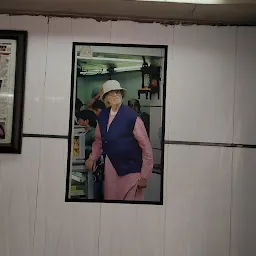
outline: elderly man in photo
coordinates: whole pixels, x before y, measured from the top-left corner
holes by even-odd
[[[109,80],[103,84],[103,91],[102,100],[108,103],[110,107],[102,110],[98,118],[98,122],[95,135],[95,140],[92,146],[92,152],[89,158],[86,162],[87,169],[93,170],[96,162],[102,153],[105,157],[104,184],[104,200],[131,200],[140,201],[144,199],[144,189],[146,188],[148,179],[152,173],[153,165],[153,157],[152,148],[143,122],[136,112],[131,108],[122,104],[125,89],[121,87],[120,83],[115,80]]]

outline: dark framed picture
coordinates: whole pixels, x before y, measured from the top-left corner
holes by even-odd
[[[66,190],[66,201],[73,202],[94,202],[115,203],[150,204],[163,205],[164,152],[166,76],[167,58],[167,46],[157,45],[134,45],[87,43],[73,43],[71,86],[70,113],[69,140],[67,169]]]
[[[26,62],[27,38],[27,31],[20,31],[0,30],[0,153],[14,153],[21,154],[22,140],[23,115],[24,103],[25,78]]]

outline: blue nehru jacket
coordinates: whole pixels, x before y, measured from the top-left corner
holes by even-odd
[[[141,171],[142,163],[142,150],[139,145],[133,134],[134,126],[137,118],[137,114],[134,110],[127,106],[121,105],[107,132],[107,126],[110,112],[110,108],[102,110],[99,116],[99,125],[101,134],[103,154],[107,155],[116,171],[118,176],[122,176],[126,175],[130,173],[137,173]]]

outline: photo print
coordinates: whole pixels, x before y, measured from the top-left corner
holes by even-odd
[[[163,204],[163,198],[164,142],[165,86],[167,46],[95,44],[73,43],[73,50],[70,111],[69,145],[66,190],[66,201],[89,202],[105,202],[149,204]]]

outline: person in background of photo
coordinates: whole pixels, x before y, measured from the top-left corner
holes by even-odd
[[[85,160],[87,160],[92,151],[92,145],[95,139],[95,129],[97,122],[97,117],[95,113],[90,110],[82,110],[82,111],[78,113],[78,121],[80,126],[84,126],[86,131],[85,136]],[[94,192],[94,199],[101,200],[102,200],[103,196],[103,177],[102,179],[103,173],[101,176],[101,171],[102,173],[104,172],[100,170],[104,168],[102,167],[100,159],[97,163],[98,169],[97,167],[97,171],[94,173],[95,179],[93,184]]]
[[[92,105],[91,108],[94,113],[98,116],[100,115],[98,114],[100,114],[102,110],[106,108],[105,104],[100,100],[96,100]]]
[[[91,95],[91,97],[90,101],[86,104],[86,108],[89,109],[91,109],[93,104],[98,100],[100,100],[101,92],[102,91],[98,88],[93,88]]]
[[[153,165],[153,157],[152,148],[143,122],[134,110],[129,107],[122,104],[122,100],[125,89],[121,87],[119,82],[115,80],[109,80],[103,84],[103,92],[102,99],[107,101],[110,105],[110,107],[101,111],[96,129],[95,137],[95,141],[92,146],[92,152],[89,158],[86,162],[86,169],[93,170],[97,160],[103,152],[105,159],[104,182],[104,200],[133,200],[140,201],[144,199],[144,190],[147,186],[147,181],[152,173]]]
[[[77,114],[78,124],[81,126],[85,127],[85,159],[89,159],[88,158],[91,153],[92,149],[92,143],[94,142],[95,138],[95,130],[97,123],[97,117],[92,111],[88,110],[82,110]]]
[[[4,128],[2,124],[0,124],[0,139],[5,139],[5,132]]]
[[[139,100],[135,99],[132,99],[128,101],[128,106],[135,110],[136,112],[142,120],[144,123],[145,127],[147,131],[148,137],[150,134],[150,118],[149,114],[148,114],[145,112],[141,112],[141,108]]]
[[[77,114],[80,112],[83,105],[82,101],[80,99],[76,98],[75,107],[75,115],[74,119],[75,121],[75,125],[79,125],[78,124]]]

